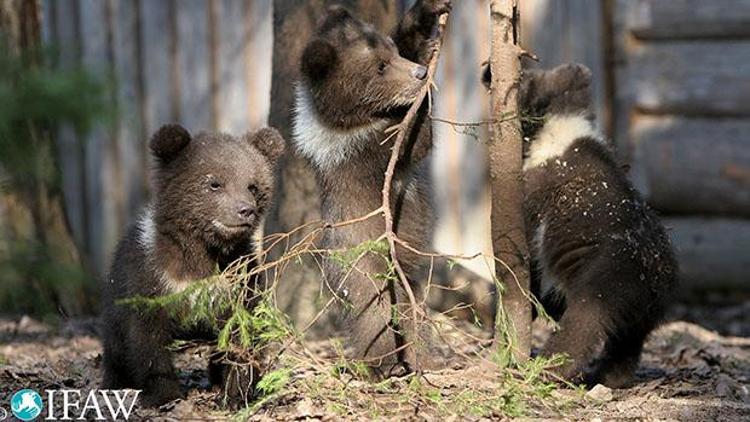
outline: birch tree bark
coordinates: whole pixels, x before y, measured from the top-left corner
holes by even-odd
[[[523,207],[522,138],[517,96],[521,68],[518,26],[520,26],[518,0],[490,0],[491,22],[491,114],[493,122],[490,127],[489,154],[490,178],[492,194],[491,229],[499,296],[495,328],[495,341],[500,350],[510,352],[502,355],[518,363],[527,360],[530,354],[531,330],[531,304],[527,297],[529,290],[529,254],[526,240]]]

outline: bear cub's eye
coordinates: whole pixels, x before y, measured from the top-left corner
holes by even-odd
[[[378,73],[381,75],[383,75],[387,67],[388,63],[385,61],[381,61],[378,66]]]
[[[247,189],[252,195],[257,196],[257,195],[259,191],[256,185],[252,184],[250,185],[249,185]]]
[[[218,181],[214,180],[209,183],[209,186],[212,191],[218,191],[222,186],[222,184]]]

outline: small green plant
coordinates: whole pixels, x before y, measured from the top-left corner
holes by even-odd
[[[442,419],[450,417],[467,418],[488,418],[533,417],[552,414],[562,416],[576,404],[584,400],[580,389],[566,390],[564,394],[560,394],[560,385],[549,371],[565,360],[561,357],[535,358],[519,365],[513,369],[503,368],[486,361],[476,362],[485,369],[436,375],[413,373],[402,377],[388,378],[375,382],[370,378],[363,378],[359,368],[367,368],[359,362],[345,359],[340,352],[340,344],[335,341],[331,343],[338,357],[319,370],[293,380],[280,376],[283,381],[273,380],[272,385],[283,384],[282,390],[285,397],[315,398],[329,412],[346,418],[359,417],[371,419],[403,418],[418,409],[419,415],[429,419]],[[277,393],[262,405],[253,405],[254,413],[281,395],[278,389],[274,389]],[[304,360],[299,362],[301,369],[308,365]]]
[[[200,328],[202,332],[207,329],[216,333],[215,347],[218,351],[231,357],[232,363],[253,371],[257,367],[266,368],[264,360],[268,348],[296,335],[285,315],[275,307],[271,290],[256,291],[256,274],[247,271],[241,262],[227,270],[202,280],[195,281],[182,291],[166,295],[151,297],[138,296],[119,300],[117,305],[134,307],[141,312],[166,312],[182,329]],[[262,377],[255,385],[256,402],[241,411],[237,416],[249,415],[265,403],[281,394],[291,375],[291,369],[283,367],[264,374],[260,373]]]
[[[217,275],[209,278],[193,282],[183,290],[172,294],[146,297],[141,295],[118,300],[115,304],[133,307],[142,312],[153,312],[164,311],[183,328],[190,328],[206,323],[209,327],[216,328],[219,322],[219,316],[226,314],[231,305],[228,299],[229,294],[224,294],[223,289],[216,288]]]
[[[182,328],[188,329],[198,327],[209,328],[217,333],[216,347],[221,351],[260,349],[272,343],[280,341],[293,335],[293,330],[286,316],[273,305],[272,291],[254,292],[248,281],[253,279],[256,275],[242,272],[226,272],[201,280],[195,281],[182,291],[166,295],[150,297],[138,296],[119,300],[116,304],[134,307],[144,312],[166,311]]]
[[[576,403],[577,398],[558,394],[560,385],[550,370],[564,361],[562,357],[536,358],[523,362],[512,361],[512,334],[504,325],[501,331],[508,336],[499,348],[493,349],[486,360],[487,354],[478,358],[478,364],[487,366],[483,370],[464,373],[458,372],[433,381],[419,373],[376,381],[365,362],[347,359],[340,341],[330,342],[336,357],[326,362],[312,357],[310,352],[299,354],[291,370],[305,375],[291,379],[280,374],[269,379],[269,391],[275,392],[263,396],[262,400],[241,414],[248,417],[281,396],[292,397],[315,398],[327,411],[343,417],[363,417],[375,419],[399,418],[416,408],[427,417],[439,419],[451,416],[466,417],[517,417],[558,414]],[[330,259],[345,272],[355,270],[360,259],[382,259],[385,264],[381,273],[369,275],[375,281],[398,282],[386,241],[366,241],[350,249],[328,252]],[[394,327],[404,319],[397,306],[391,306],[391,319]],[[529,295],[541,318],[549,318],[539,302]],[[502,313],[498,319],[501,324],[509,324]],[[303,342],[298,340],[297,346],[305,350]],[[498,291],[501,296],[503,284],[498,283]]]
[[[306,346],[301,335],[291,328],[287,319],[275,306],[269,293],[248,291],[253,276],[242,272],[226,272],[195,283],[189,288],[176,294],[154,298],[133,298],[122,301],[147,311],[164,310],[187,323],[213,325],[218,333],[217,347],[222,350],[231,351],[262,348],[277,342],[284,342],[284,354],[276,354],[275,369],[265,374],[257,384],[255,401],[234,415],[235,420],[245,420],[263,409],[300,398],[314,398],[326,411],[346,418],[359,416],[376,419],[399,418],[416,408],[427,417],[439,419],[452,416],[477,418],[530,417],[553,414],[560,415],[578,402],[582,394],[560,394],[560,384],[549,371],[564,361],[562,357],[541,357],[522,362],[510,362],[510,353],[502,354],[503,348],[493,349],[489,360],[478,355],[476,363],[485,369],[441,375],[412,373],[402,377],[390,377],[378,381],[365,362],[347,359],[340,341],[332,340],[331,344],[335,357],[327,360],[316,357]],[[396,277],[387,269],[392,267],[387,249],[382,241],[364,242],[351,250],[332,253],[332,259],[344,268],[352,268],[363,255],[372,254],[388,263],[383,277]],[[394,306],[392,316],[394,323],[399,323],[400,315]]]
[[[256,387],[261,397],[266,397],[271,396],[282,391],[289,381],[291,376],[292,371],[288,368],[281,368],[267,373],[258,383]]]
[[[359,260],[369,254],[383,260],[385,267],[385,271],[370,275],[376,280],[388,283],[393,282],[398,282],[396,271],[390,256],[390,248],[386,240],[382,239],[380,240],[367,240],[352,248],[341,250],[331,251],[328,256],[332,261],[340,266],[344,271],[350,271],[355,268]]]
[[[329,252],[329,258],[334,262],[338,264],[345,269],[350,269],[363,256],[368,253],[370,253],[385,258],[389,258],[390,249],[386,240],[368,240],[351,248],[343,250],[337,250]]]
[[[524,362],[518,362],[513,351],[517,343],[517,336],[514,330],[513,324],[503,307],[498,306],[495,321],[495,334],[500,338],[496,338],[497,349],[495,351],[493,357],[493,361],[501,367],[518,367],[524,364]],[[526,296],[537,313],[538,317],[552,324],[557,328],[557,323],[547,313],[540,301],[530,292],[526,292]],[[504,291],[506,287],[505,283],[495,276],[493,276],[493,280],[496,287],[496,297],[497,303],[502,303]]]

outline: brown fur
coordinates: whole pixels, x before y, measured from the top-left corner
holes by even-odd
[[[155,197],[139,223],[132,226],[118,245],[108,279],[103,284],[103,298],[104,388],[143,388],[145,405],[158,405],[181,396],[180,386],[167,345],[176,337],[214,335],[214,333],[179,333],[176,323],[163,312],[151,312],[117,304],[117,300],[138,296],[152,297],[171,293],[196,280],[204,279],[239,258],[254,253],[252,237],[271,201],[273,182],[273,168],[284,147],[282,137],[273,129],[264,129],[237,139],[225,134],[201,133],[194,137],[179,125],[165,125],[152,137],[151,147],[156,163],[153,179]],[[219,365],[212,365],[213,372],[227,372]],[[212,374],[213,381],[222,377]]]
[[[411,105],[425,82],[424,75],[432,31],[438,15],[450,7],[448,0],[424,0],[418,2],[407,14],[395,34],[395,42],[374,31],[372,27],[359,21],[343,8],[333,7],[322,20],[314,39],[310,41],[303,55],[301,88],[311,99],[311,109],[297,109],[295,142],[303,155],[307,154],[315,166],[322,199],[322,214],[327,221],[338,222],[360,217],[378,208],[382,203],[381,192],[390,151],[389,145],[380,145],[387,135],[382,130],[398,122],[405,109]],[[424,350],[425,339],[415,333],[410,322],[394,322],[391,317],[393,305],[405,319],[411,314],[403,287],[398,282],[394,287],[374,276],[387,270],[381,258],[368,254],[358,261],[355,269],[345,278],[345,270],[330,261],[325,266],[326,279],[331,287],[347,304],[343,313],[357,357],[366,360],[381,375],[411,369],[416,363],[427,364],[432,360],[418,357]],[[417,248],[427,249],[433,219],[427,180],[429,166],[427,158],[431,147],[431,130],[423,109],[415,128],[409,137],[394,179],[392,195],[398,236]],[[322,245],[330,249],[349,248],[384,234],[383,218],[375,217],[358,224],[328,231]],[[307,120],[299,113],[312,113],[322,128],[318,130],[326,142],[342,141],[339,152],[318,156],[317,151],[329,147],[309,140],[311,129],[300,125]],[[400,261],[411,280],[419,267],[416,256],[400,250]],[[353,132],[373,125],[379,126],[361,137],[349,139]],[[413,285],[416,295],[421,296],[417,286]],[[413,347],[403,348],[409,342]]]
[[[424,83],[425,67],[401,57],[397,46],[391,38],[382,36],[373,27],[358,20],[344,7],[332,6],[319,25],[315,37],[304,49],[301,61],[301,73],[311,96],[319,118],[323,124],[343,130],[359,127],[403,110],[411,104]]]
[[[524,69],[519,85],[519,93],[518,98],[521,115],[522,131],[525,139],[524,146],[524,152],[528,152],[529,140],[535,136],[544,123],[544,117],[555,115],[579,114],[593,121],[594,115],[591,106],[591,72],[587,67],[577,64],[564,64],[551,70],[529,69]],[[486,65],[483,70],[482,79],[485,88],[490,89],[491,71],[490,66]]]
[[[662,225],[632,186],[608,147],[590,134],[573,139],[565,151],[542,164],[525,169],[525,210],[528,238],[533,255],[532,287],[537,295],[541,294],[543,278],[552,281],[551,289],[545,293],[542,301],[550,314],[560,321],[560,330],[552,334],[543,351],[547,355],[565,353],[572,359],[557,370],[565,377],[592,385],[600,382],[614,388],[626,384],[637,367],[644,339],[659,323],[677,282],[677,267],[670,242]],[[553,118],[564,116],[580,116],[591,121],[590,71],[581,65],[564,65],[549,71],[526,71],[519,90],[520,106],[526,116],[531,117],[524,129],[529,141],[528,153]],[[566,134],[552,134],[556,141],[564,138]]]

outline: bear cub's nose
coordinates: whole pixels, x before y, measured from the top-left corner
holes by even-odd
[[[242,203],[238,208],[237,212],[239,217],[243,220],[247,220],[254,216],[255,212],[255,207],[250,204],[246,203]]]
[[[424,80],[427,75],[427,68],[423,66],[419,65],[415,67],[411,70],[411,72],[412,76],[420,80]]]

